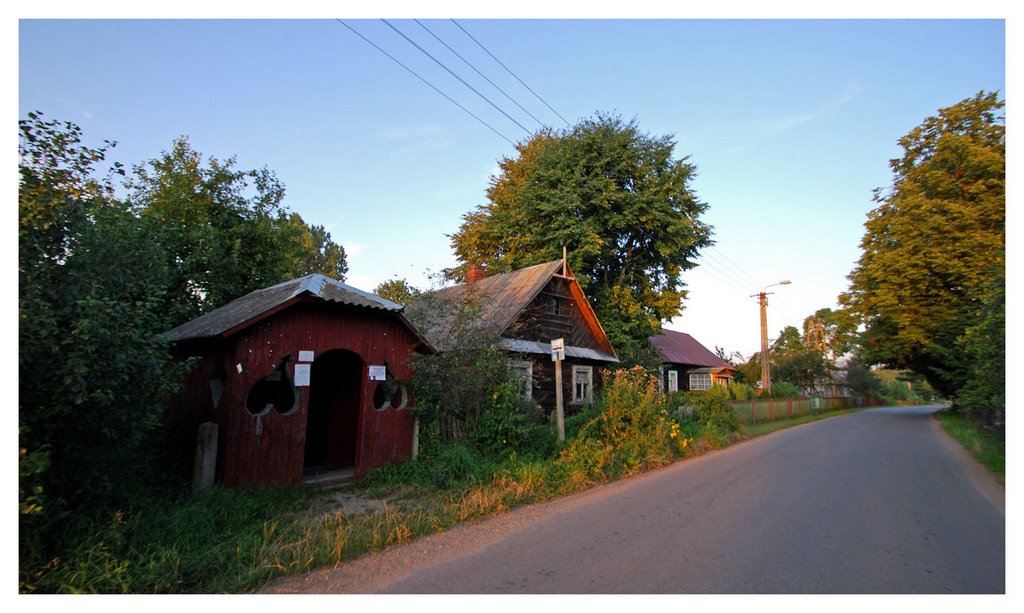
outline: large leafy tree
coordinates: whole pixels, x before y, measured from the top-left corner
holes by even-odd
[[[171,278],[169,311],[176,323],[184,322],[248,292],[308,273],[322,273],[342,281],[347,270],[344,251],[323,227],[307,225],[297,213],[291,212],[283,205],[285,189],[274,173],[266,169],[244,171],[237,169],[234,157],[223,161],[211,157],[204,161],[203,156],[192,148],[186,138],[179,138],[160,157],[135,166],[128,185],[130,202],[152,230],[152,239],[165,255]]]
[[[155,337],[166,328],[167,270],[160,252],[148,242],[146,225],[126,205],[115,198],[112,177],[98,177],[112,143],[99,148],[84,146],[80,129],[73,124],[47,120],[33,112],[21,123],[19,203],[19,388],[18,405],[21,476],[22,543],[39,543],[40,534],[63,521],[62,510],[70,505],[93,509],[121,496],[151,453],[147,438],[160,421],[159,406],[172,384],[167,351]]]
[[[1004,104],[995,93],[981,92],[931,116],[898,141],[905,155],[890,162],[894,176],[890,189],[876,191],[874,199],[878,206],[868,215],[860,260],[849,276],[851,288],[839,299],[849,312],[867,327],[861,339],[863,357],[868,361],[911,370],[924,375],[933,388],[949,398],[969,380],[970,372],[953,349],[973,321],[993,280],[1001,277],[1005,264],[1005,129],[1002,111]]]
[[[462,265],[448,271],[450,278],[462,279],[468,264],[484,264],[490,272],[503,272],[559,258],[566,247],[570,263],[619,354],[628,361],[645,356],[648,337],[660,327],[660,322],[680,314],[685,293],[681,273],[694,267],[699,249],[711,245],[711,228],[699,219],[708,206],[697,199],[690,186],[696,168],[685,159],[673,159],[674,141],[671,136],[652,136],[641,131],[635,122],[600,113],[562,132],[544,131],[517,146],[518,156],[500,160],[500,174],[492,179],[485,203],[463,216],[463,222],[450,241]]]

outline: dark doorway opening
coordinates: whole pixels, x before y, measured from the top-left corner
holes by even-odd
[[[356,448],[360,416],[363,362],[357,354],[343,350],[330,350],[316,358],[311,367],[308,411],[304,463],[304,471],[306,475],[354,467],[356,462]]]

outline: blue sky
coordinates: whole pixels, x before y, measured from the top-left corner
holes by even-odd
[[[935,111],[984,90],[1006,92],[1005,34],[1002,20],[948,20],[458,19],[459,23],[570,123],[599,111],[616,112],[653,135],[674,134],[677,158],[687,156],[699,169],[692,189],[710,207],[704,220],[714,226],[716,244],[684,278],[690,290],[683,314],[667,327],[691,333],[705,345],[749,355],[759,348],[758,308],[752,293],[785,278],[793,281],[769,298],[769,336],[835,302],[857,257],[873,189],[891,183],[888,161],[902,153],[896,141]],[[345,18],[346,22],[499,131],[497,135],[334,20],[21,20],[18,27],[18,116],[32,110],[80,125],[91,142],[119,141],[111,157],[129,165],[159,156],[177,136],[187,135],[194,149],[221,159],[236,155],[240,168],[270,167],[287,186],[286,204],[310,223],[324,225],[349,252],[349,284],[368,290],[395,276],[427,288],[428,275],[454,263],[447,235],[457,230],[462,215],[480,203],[498,161],[529,135],[444,71],[380,20]],[[557,129],[566,125],[446,18],[421,21],[543,122]],[[541,126],[492,88],[411,19],[388,19],[531,131]]]

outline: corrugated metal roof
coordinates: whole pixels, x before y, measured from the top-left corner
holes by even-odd
[[[311,274],[250,293],[165,333],[164,337],[171,341],[177,341],[218,336],[275,308],[301,295],[306,294],[331,302],[398,313],[402,313],[402,306],[368,292],[363,291],[321,274]]]
[[[686,333],[663,329],[662,333],[649,339],[661,356],[663,361],[667,363],[680,364],[708,367],[723,367],[735,370],[734,367],[706,348],[690,335]]]

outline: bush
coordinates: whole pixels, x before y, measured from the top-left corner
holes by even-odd
[[[597,415],[581,427],[575,439],[568,444],[556,461],[567,466],[576,479],[600,481],[634,473],[670,462],[675,454],[672,423],[665,408],[656,377],[640,366],[632,369],[616,371],[609,376],[604,389],[596,403]]]
[[[730,381],[728,385],[728,390],[731,398],[735,400],[749,400],[757,397],[757,393],[753,386],[747,384]]]
[[[554,448],[555,436],[550,426],[545,423],[542,411],[535,402],[522,399],[521,385],[520,381],[508,381],[498,386],[493,395],[491,404],[482,414],[474,434],[474,443],[481,452],[492,458],[503,459],[522,454],[543,457],[550,455]]]
[[[730,401],[730,393],[727,387],[717,385],[703,392],[692,392],[687,395],[687,403],[697,408],[688,420],[680,421],[684,435],[696,438],[708,447],[717,448],[727,445],[735,439],[742,426],[738,415]]]
[[[785,381],[781,381],[772,384],[767,397],[772,398],[801,398],[803,395],[795,385]]]

